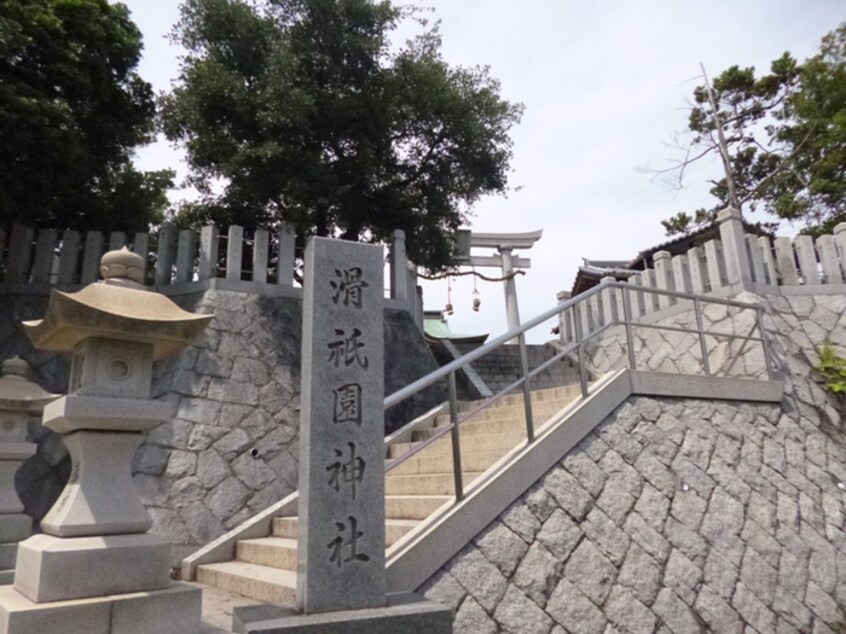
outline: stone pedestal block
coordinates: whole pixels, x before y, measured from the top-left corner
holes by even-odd
[[[9,586],[0,587],[0,634],[143,634],[199,634],[201,627],[201,592],[199,588],[180,583],[172,583],[167,587],[160,590],[55,602],[47,604],[34,603]]]
[[[143,440],[143,434],[135,433],[80,431],[65,435],[63,439],[71,454],[73,465],[69,481],[58,500],[42,521],[41,526],[44,533],[62,537],[75,537],[146,532],[152,525],[152,521],[141,500],[131,477],[131,464],[134,453]]]
[[[336,634],[391,634],[402,633],[451,634],[453,630],[451,609],[411,593],[387,594],[387,603],[386,607],[331,612],[305,615],[291,608],[269,605],[249,606],[234,608],[233,629],[237,634]]]
[[[34,536],[19,544],[14,585],[15,589],[30,600],[39,603],[61,601],[86,597],[162,589],[169,585],[169,545],[161,538],[152,534],[120,535],[101,537],[62,538],[42,534]]]

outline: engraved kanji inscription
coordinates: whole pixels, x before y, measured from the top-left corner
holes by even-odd
[[[334,367],[349,366],[356,362],[362,368],[367,370],[369,366],[369,361],[363,349],[366,344],[360,340],[362,333],[358,328],[354,328],[351,334],[347,335],[345,330],[337,328],[333,330],[337,338],[326,346],[330,349],[329,363],[334,363]]]
[[[360,426],[362,422],[362,414],[361,401],[362,389],[359,383],[349,383],[333,389],[334,402],[333,413],[333,423],[354,423]]]
[[[354,516],[348,516],[349,523],[335,521],[335,525],[340,535],[327,544],[327,548],[331,550],[330,563],[335,563],[339,568],[343,565],[355,561],[367,562],[371,559],[367,554],[358,552],[358,541],[365,534],[358,530],[358,521]],[[344,540],[344,536],[349,532],[349,537]]]
[[[365,471],[366,464],[364,460],[356,455],[356,446],[354,442],[348,442],[347,445],[349,449],[349,457],[345,458],[345,451],[338,449],[334,449],[336,461],[325,468],[330,475],[328,483],[336,492],[340,492],[343,486],[348,490],[353,500],[356,500],[357,486],[362,482]]]
[[[361,308],[363,296],[362,290],[370,285],[362,279],[362,270],[359,266],[345,269],[334,269],[335,274],[338,279],[330,282],[331,287],[335,292],[332,299],[336,305],[341,301],[345,307],[351,305],[357,308]]]

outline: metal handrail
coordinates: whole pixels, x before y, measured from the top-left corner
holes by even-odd
[[[629,368],[636,369],[633,328],[645,328],[698,334],[704,374],[711,376],[705,337],[718,337],[743,340],[742,345],[736,356],[743,352],[749,341],[759,342],[762,346],[768,378],[773,376],[772,360],[763,328],[762,314],[764,309],[759,305],[683,292],[632,285],[622,282],[607,280],[587,292],[561,302],[553,308],[500,336],[386,397],[384,403],[385,410],[443,379],[448,378],[450,422],[428,439],[386,464],[385,472],[390,471],[449,433],[452,437],[453,469],[457,502],[463,498],[464,490],[462,478],[459,426],[516,388],[522,387],[526,424],[526,444],[532,444],[535,440],[530,385],[531,380],[559,360],[575,351],[577,355],[582,396],[587,397],[589,390],[584,360],[586,344],[616,325],[624,325]],[[577,312],[572,316],[576,340],[563,346],[554,357],[532,371],[528,369],[525,332],[611,288],[621,288],[623,316],[616,315],[607,322],[585,333]],[[461,417],[458,412],[455,372],[516,338],[519,346],[522,377],[482,402]],[[631,292],[644,293],[690,301],[696,318],[696,329],[650,323],[640,323],[633,317],[630,296]],[[701,306],[702,302],[756,311],[756,321],[746,336],[703,329]],[[760,336],[751,336],[756,329]],[[734,367],[734,358],[727,371]]]

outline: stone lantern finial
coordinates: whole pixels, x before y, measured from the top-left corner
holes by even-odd
[[[2,362],[2,375],[13,380],[24,380],[29,370],[29,364],[20,357],[16,356]]]
[[[144,260],[142,256],[130,251],[124,245],[123,249],[106,252],[101,259],[100,271],[105,283],[137,288],[143,288],[144,266]]]

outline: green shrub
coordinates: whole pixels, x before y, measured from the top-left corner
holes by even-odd
[[[828,391],[838,397],[842,397],[846,396],[846,359],[838,355],[830,341],[826,341],[815,349],[819,357],[819,363],[815,368],[821,377],[825,387]]]

